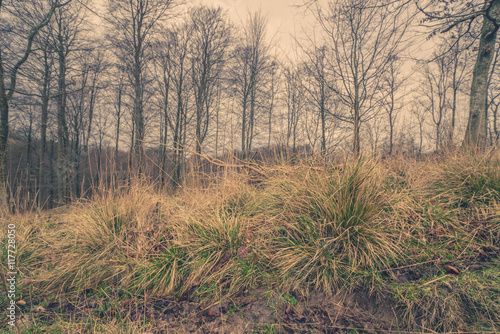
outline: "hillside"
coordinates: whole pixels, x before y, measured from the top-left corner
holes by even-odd
[[[49,211],[13,215],[1,225],[4,232],[8,223],[16,225],[17,289],[17,315],[23,322],[19,329],[21,333],[221,333],[262,332],[267,333],[496,332],[500,330],[500,161],[499,155],[474,156],[457,154],[445,157],[430,157],[418,160],[400,157],[381,160],[364,158],[324,163],[320,158],[250,165],[238,172],[228,167],[225,173],[213,177],[208,186],[187,188],[169,194],[156,190],[156,186],[136,181],[130,188],[96,192],[94,198]],[[7,251],[3,246],[2,271],[7,272]],[[3,292],[0,301],[3,310],[9,304]],[[1,317],[0,326],[8,331],[7,317]]]

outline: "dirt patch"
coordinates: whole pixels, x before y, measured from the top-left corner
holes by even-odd
[[[147,321],[153,324],[153,333],[251,333],[255,332],[284,333],[343,333],[357,328],[358,332],[373,333],[394,327],[395,317],[390,307],[372,297],[359,293],[354,293],[331,296],[314,292],[307,298],[293,295],[282,294],[277,291],[258,289],[228,301],[207,307],[193,301],[168,298],[152,298],[144,302],[133,298],[124,299],[112,307],[104,301],[90,298],[81,303],[59,302],[51,302],[45,307],[41,307],[37,299],[29,300],[20,309],[26,314],[22,318],[23,326],[28,328],[30,323],[43,321],[47,323],[56,321],[62,317],[75,320],[96,317],[107,319],[122,318],[133,323]]]

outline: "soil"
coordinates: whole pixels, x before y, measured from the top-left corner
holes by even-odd
[[[30,310],[29,314],[23,317],[23,322],[30,323],[35,317],[37,322],[44,321],[49,323],[58,319],[63,312],[68,318],[76,319],[99,315],[106,317],[116,317],[118,311],[121,317],[134,321],[149,320],[153,323],[155,328],[151,333],[256,333],[264,332],[275,333],[345,333],[355,329],[362,333],[375,333],[394,327],[396,322],[394,314],[389,306],[376,301],[375,298],[366,296],[361,293],[354,293],[332,296],[328,296],[322,293],[313,293],[307,297],[294,297],[294,303],[283,302],[277,293],[268,293],[263,288],[239,296],[231,301],[227,301],[205,308],[194,301],[164,298],[154,298],[141,302],[133,298],[127,299],[122,302],[119,309],[100,310],[102,301],[87,300],[80,304],[52,302],[44,308],[40,306],[38,300],[30,300],[22,307],[25,311]]]

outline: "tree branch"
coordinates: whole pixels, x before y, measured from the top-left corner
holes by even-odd
[[[44,20],[39,24],[31,29],[30,33],[28,37],[28,41],[26,49],[23,56],[15,65],[11,73],[11,80],[9,90],[8,88],[7,100],[11,99],[14,93],[16,84],[17,74],[18,70],[24,63],[28,58],[32,50],[33,41],[38,32],[50,22],[52,16],[57,8],[62,7],[72,2],[69,0],[63,3],[60,3],[56,0],[52,5]]]

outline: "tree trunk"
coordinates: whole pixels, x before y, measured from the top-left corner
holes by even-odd
[[[129,155],[128,160],[128,177],[127,175],[128,181],[128,185],[130,188],[132,181],[132,175],[134,167],[133,165],[133,161],[135,133],[135,122],[133,119],[132,124],[131,139]],[[90,173],[92,173],[91,170]]]
[[[391,87],[393,87],[390,92],[390,97],[391,97],[389,109],[388,113],[389,119],[389,132],[390,130],[389,137],[389,155],[391,155],[391,157],[393,153],[394,141],[394,127],[395,119],[394,121],[395,116],[394,112],[395,106],[395,102],[394,89],[395,85],[393,80]]]
[[[80,174],[81,170],[80,165],[80,160],[81,154],[80,150],[81,146],[80,141],[80,127],[82,119],[81,115],[82,113],[82,106],[80,103],[79,109],[79,113],[74,116],[74,122],[73,126],[74,138],[72,145],[73,149],[72,153],[73,155],[74,171],[74,175],[73,179],[71,183],[71,188],[69,193],[72,199],[72,200],[78,198],[83,193],[80,188]]]
[[[118,96],[117,111],[116,132],[115,153],[115,165],[114,167],[115,171],[115,175],[116,181],[118,181],[119,153],[119,147],[120,127],[121,115],[122,93],[123,87],[122,78],[120,78],[120,80],[118,88]]]
[[[27,197],[26,202],[27,204],[31,201],[30,200],[32,192],[31,168],[32,167],[31,156],[32,135],[33,121],[33,115],[30,109],[29,120],[29,125],[27,143],[27,170],[26,174],[27,180]]]
[[[245,159],[246,157],[246,130],[247,132],[246,126],[247,114],[246,116],[247,110],[247,104],[246,97],[245,97],[243,102],[242,119],[242,147],[241,145],[242,153],[242,158]]]
[[[355,157],[358,157],[360,153],[360,132],[359,128],[360,126],[359,121],[360,123],[360,119],[359,92],[359,86],[355,84],[355,91],[354,112],[354,119],[353,140],[353,153]]]
[[[493,114],[493,128],[495,136],[495,139],[493,145],[499,144],[498,143],[500,136],[500,131],[498,128],[497,121],[498,123],[498,111],[499,105],[496,105]]]
[[[50,184],[51,186],[49,192],[49,196],[48,207],[50,208],[54,206],[54,201],[55,195],[54,186],[56,183],[56,174],[55,170],[58,166],[54,167],[55,154],[55,141],[51,139],[50,144],[49,158],[50,164]]]
[[[50,65],[48,61],[48,54],[46,51],[44,54],[44,73],[42,95],[41,117],[40,140],[40,156],[39,165],[38,188],[38,205],[40,209],[44,205],[43,192],[45,188],[45,180],[44,176],[46,171],[44,170],[45,156],[47,147],[46,136],[47,132],[48,114],[48,110],[50,95],[50,84],[51,78]]]
[[[218,158],[218,153],[219,129],[219,107],[217,107],[216,114],[216,125],[215,142],[215,158]]]
[[[202,93],[200,91],[200,95],[198,98],[196,102],[196,136],[195,140],[196,142],[195,144],[197,156],[195,157],[195,161],[199,163],[199,155],[201,154],[202,148],[201,143],[202,145],[202,137],[201,133],[203,109],[204,109],[204,105],[202,97]]]
[[[165,95],[164,98],[164,114],[163,135],[163,139],[161,153],[162,154],[160,167],[161,179],[160,177],[161,186],[165,185],[166,177],[166,172],[165,167],[167,150],[166,146],[168,138],[169,117],[168,113],[169,103],[170,82],[170,78],[165,75],[164,76]]]
[[[441,140],[440,135],[441,130],[440,129],[440,124],[437,124],[436,127],[436,136],[435,151],[438,152],[439,152],[441,146],[440,144]]]
[[[181,64],[181,70],[179,76],[179,81],[177,89],[177,106],[176,121],[174,130],[173,137],[174,170],[172,178],[172,186],[175,188],[180,187],[181,183],[181,164],[182,160],[181,153],[181,145],[183,129],[184,124],[183,121],[183,116],[184,112],[182,103],[183,97],[182,90],[183,92],[183,69]]]
[[[320,109],[321,125],[321,150],[323,155],[326,155],[326,120],[325,99],[323,91],[325,89],[322,87],[321,105]]]
[[[457,49],[455,55],[453,72],[452,83],[453,94],[452,105],[452,112],[451,125],[449,133],[448,142],[448,147],[451,148],[453,147],[454,135],[456,123],[457,96],[458,90],[457,73],[458,69],[459,57],[459,49],[458,51],[459,45],[457,40]]]
[[[68,172],[67,159],[67,144],[69,135],[66,120],[66,62],[64,46],[60,44],[59,51],[59,68],[57,108],[58,136],[58,165],[57,169],[58,185],[58,201],[62,204],[66,203],[67,191],[67,176]]]
[[[246,149],[247,155],[249,154],[252,148],[252,143],[254,131],[255,113],[255,108],[256,98],[255,87],[256,83],[254,81],[252,84],[251,96],[250,105],[250,110],[248,128],[247,141],[247,145]]]
[[[102,182],[101,173],[102,175],[101,167],[102,147],[103,135],[101,131],[100,130],[99,137],[98,153],[97,158],[97,168],[96,183],[98,187],[104,189],[104,187],[101,187],[100,181],[101,182]]]
[[[216,124],[215,143],[215,158],[218,158],[218,154],[219,134],[219,122],[220,102],[220,93],[221,95],[220,88],[220,82],[219,85],[217,87],[217,100],[216,119]]]
[[[272,125],[272,107],[269,112],[268,127],[268,144],[267,146],[269,150],[271,145]]]
[[[9,128],[8,119],[9,121],[9,108],[7,96],[4,84],[4,71],[3,67],[2,54],[0,49],[0,213],[6,213],[9,211],[8,206],[8,200],[9,202],[7,187],[7,143]]]
[[[389,155],[393,156],[392,155],[393,153],[393,149],[394,143],[393,145],[394,137],[394,123],[392,118],[392,114],[391,113],[390,120],[390,136],[389,141],[390,139]]]
[[[89,109],[88,116],[88,123],[85,137],[84,150],[83,148],[84,153],[84,157],[81,169],[83,170],[83,175],[85,175],[86,170],[89,170],[89,174],[93,174],[90,167],[90,160],[89,162],[90,157],[89,152],[89,143],[92,131],[93,114],[94,110],[97,91],[96,84],[95,75],[92,83],[92,87],[90,91]],[[86,190],[85,185],[82,185],[82,192],[79,196],[83,196],[83,192]],[[83,131],[85,135],[85,130],[83,130]],[[98,74],[93,74],[96,75]],[[83,86],[82,89],[83,91]]]
[[[486,150],[487,124],[487,110],[486,106],[489,72],[495,48],[496,39],[498,28],[493,21],[485,15],[483,19],[483,24],[481,32],[478,55],[473,72],[471,88],[469,118],[467,128],[464,140],[464,146],[475,150],[482,151]],[[493,0],[489,12],[490,18],[497,20],[500,16],[500,0]],[[490,6],[487,2],[485,6]]]
[[[275,93],[275,85],[274,72],[273,75],[271,82],[271,99],[269,111],[269,117],[268,124],[269,122],[268,135],[268,148],[269,150],[271,145],[272,127],[272,117],[274,105]]]
[[[162,153],[161,162],[161,185],[165,185],[164,184],[166,180],[166,171],[165,169],[167,149],[166,147],[168,139],[168,114],[166,110],[164,118],[165,116],[163,127],[164,131],[163,132]]]
[[[143,103],[142,71],[139,56],[137,55],[135,60],[134,79],[135,79],[134,84],[135,85],[134,89],[135,93],[134,98],[134,115],[135,131],[134,154],[135,163],[134,168],[138,176],[142,176],[143,171],[144,157],[144,126]],[[141,49],[140,45],[137,49]]]

